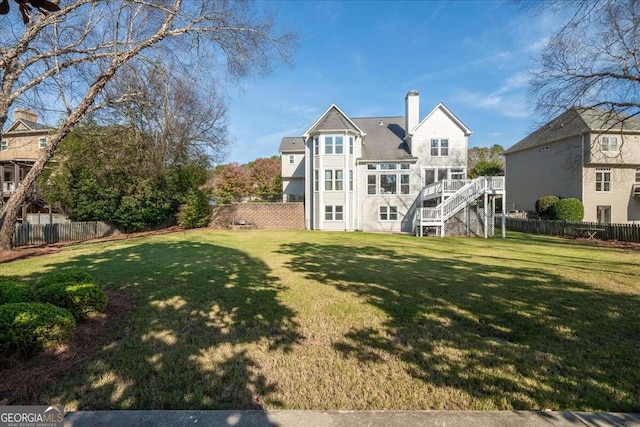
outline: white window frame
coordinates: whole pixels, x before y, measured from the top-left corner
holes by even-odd
[[[9,145],[7,140],[4,140],[0,141],[0,151],[4,151],[8,150],[8,145]]]
[[[378,194],[378,174],[367,174],[367,195],[372,196],[374,196]],[[374,183],[370,183],[370,177],[373,177],[375,182]],[[372,187],[373,188],[373,192],[371,192]]]
[[[319,191],[319,171],[320,170],[316,169],[314,171],[314,191]]]
[[[349,154],[352,155],[354,154],[354,138],[355,137],[351,136],[349,138]]]
[[[349,169],[349,191],[353,191],[353,169]]]
[[[319,139],[316,135],[313,139],[313,143],[314,155],[319,155]]]
[[[324,155],[344,155],[344,135],[323,135],[324,141],[323,145],[324,149]]]
[[[619,151],[618,139],[614,136],[601,136],[600,139],[600,145],[602,153],[618,153]]]
[[[324,221],[342,221],[344,218],[344,210],[342,205],[325,205],[325,212]]]
[[[398,221],[398,206],[380,205],[378,213],[378,220],[380,221],[389,222]]]
[[[449,157],[449,151],[450,147],[449,142],[449,138],[431,138],[430,141],[430,157]]]
[[[636,168],[635,173],[635,182],[638,184],[640,184],[640,168]]]
[[[613,172],[611,168],[596,168],[595,175],[595,192],[611,192],[611,188],[612,174]]]
[[[343,169],[325,169],[324,174],[325,187],[325,191],[344,191],[344,178]]]
[[[288,163],[290,164],[294,164],[295,162],[295,155],[289,155],[288,158]]]
[[[47,144],[47,138],[46,138],[42,137],[44,138],[39,138],[38,143],[39,150],[40,149],[42,149],[46,148]]]
[[[390,195],[388,194],[394,195],[398,194],[398,174],[394,173],[382,173],[381,172],[379,182],[380,180],[380,187],[379,185],[381,195]],[[393,179],[393,184],[394,188],[390,191],[383,189],[383,181],[385,181],[386,180],[382,177],[388,177],[386,176],[394,178]]]
[[[400,185],[400,194],[402,195],[406,195],[410,194],[410,174],[400,174],[399,187]],[[404,178],[406,178],[406,182],[403,182]]]
[[[345,154],[344,153],[344,137],[342,136],[334,136],[334,151],[333,149],[334,154],[339,155]],[[340,141],[339,143],[337,142]]]

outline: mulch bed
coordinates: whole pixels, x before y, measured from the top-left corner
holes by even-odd
[[[50,383],[58,376],[71,370],[90,357],[104,342],[104,337],[108,331],[114,328],[117,324],[134,306],[129,296],[123,292],[108,290],[107,293],[109,300],[106,313],[94,315],[83,323],[78,323],[70,342],[52,347],[46,351],[30,358],[21,357],[16,355],[0,355],[0,405],[27,405],[46,404],[40,401],[40,391]]]

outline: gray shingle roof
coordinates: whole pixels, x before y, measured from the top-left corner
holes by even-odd
[[[407,160],[412,158],[409,152],[409,147],[403,140],[405,136],[404,123],[404,117],[374,117],[370,118],[353,118],[352,120],[366,135],[362,149],[362,155],[361,160],[367,161],[388,160],[392,161]]]
[[[505,154],[508,154],[547,144],[556,141],[579,135],[586,132],[599,131],[640,131],[640,119],[634,117],[628,118],[610,111],[601,109],[575,107],[568,110],[544,125],[506,150]]]
[[[322,120],[318,123],[309,131],[311,132],[323,130],[351,130],[358,131],[335,107],[332,107],[324,116]]]
[[[305,147],[304,143],[304,139],[301,137],[283,137],[280,144],[279,152],[304,152]]]

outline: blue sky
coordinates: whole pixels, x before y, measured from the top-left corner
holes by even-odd
[[[537,122],[531,115],[531,103],[527,98],[528,72],[536,67],[534,59],[557,23],[557,17],[528,14],[512,1],[266,1],[259,4],[276,12],[278,25],[299,33],[299,46],[293,53],[293,67],[277,66],[270,76],[249,79],[229,91],[230,136],[234,141],[226,161],[244,163],[262,157],[275,156],[282,136],[300,136],[334,102],[350,117],[404,116],[404,96],[410,90],[420,91],[420,114],[422,118],[441,101],[473,131],[469,141],[471,147],[498,144],[508,148],[533,130]]]

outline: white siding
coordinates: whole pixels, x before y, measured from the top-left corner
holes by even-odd
[[[461,128],[446,114],[442,110],[436,109],[428,119],[422,122],[415,132],[412,139],[412,156],[418,157],[418,165],[436,167],[464,167],[466,170],[467,158],[467,138]],[[449,143],[449,156],[431,156],[430,151],[430,147],[431,139],[448,139]]]

